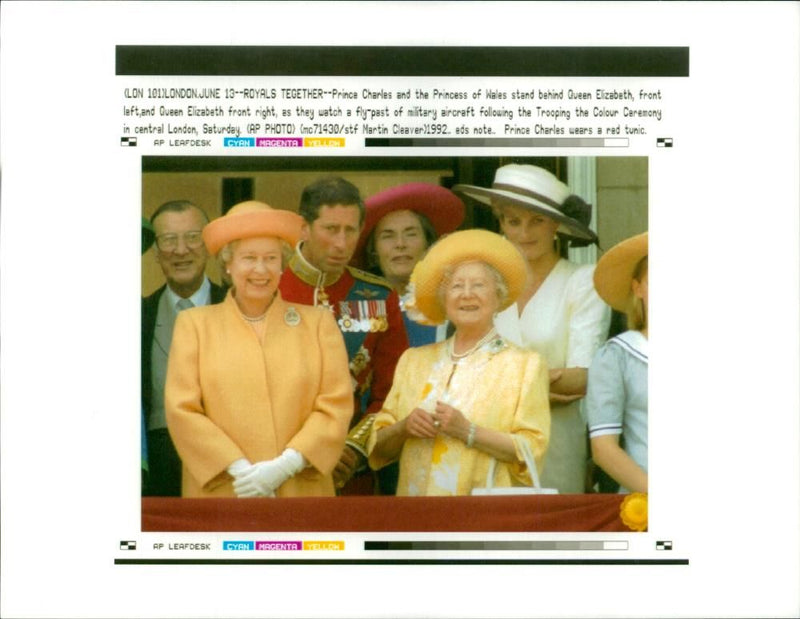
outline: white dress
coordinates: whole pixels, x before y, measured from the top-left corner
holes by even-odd
[[[594,265],[578,265],[561,258],[532,298],[528,301],[520,315],[515,304],[498,314],[495,321],[498,332],[518,346],[534,350],[544,357],[549,369],[568,368],[588,368],[596,351],[607,338],[612,310],[597,295],[592,282]],[[566,405],[551,407],[551,435],[541,480],[543,487],[557,488],[563,494],[584,492],[586,467],[588,457],[586,420],[581,413],[580,400]]]

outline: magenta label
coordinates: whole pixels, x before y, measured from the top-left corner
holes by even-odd
[[[302,550],[302,542],[298,541],[255,541],[255,549],[258,550],[291,551],[298,551]]]
[[[256,138],[256,147],[303,147],[302,138],[286,137],[288,138]]]

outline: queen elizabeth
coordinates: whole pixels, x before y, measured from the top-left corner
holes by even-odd
[[[251,201],[238,204],[205,227],[202,235],[210,253],[220,257],[232,286],[222,304],[184,310],[177,318],[169,357],[165,399],[168,427],[183,464],[183,497],[259,497],[334,496],[332,471],[342,451],[353,407],[352,390],[343,338],[330,313],[322,309],[284,302],[278,288],[285,253],[299,237],[303,219],[289,211],[274,209],[263,203]]]

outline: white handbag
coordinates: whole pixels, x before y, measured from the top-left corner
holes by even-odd
[[[520,440],[520,448],[525,461],[533,483],[533,487],[520,486],[504,487],[494,487],[494,479],[497,461],[493,458],[488,468],[486,483],[486,487],[482,488],[473,488],[471,494],[477,496],[485,496],[494,495],[498,496],[507,495],[530,495],[547,494],[549,495],[558,494],[557,488],[542,488],[540,482],[535,462],[529,446],[526,442]]]

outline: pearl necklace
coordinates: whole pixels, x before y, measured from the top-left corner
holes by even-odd
[[[448,351],[451,359],[458,360],[466,357],[477,351],[479,349],[497,335],[496,329],[492,328],[488,333],[481,338],[478,342],[465,352],[461,353],[456,353],[454,350],[454,346],[455,336],[448,341]]]
[[[259,316],[255,317],[247,316],[239,305],[237,300],[237,304],[240,314],[244,320],[251,324],[258,323],[264,320],[268,312],[271,305],[271,300],[264,312]]]
[[[250,317],[240,312],[242,316],[247,322],[252,323],[256,323],[261,321],[264,320],[267,312],[266,310],[263,314],[257,317]]]

